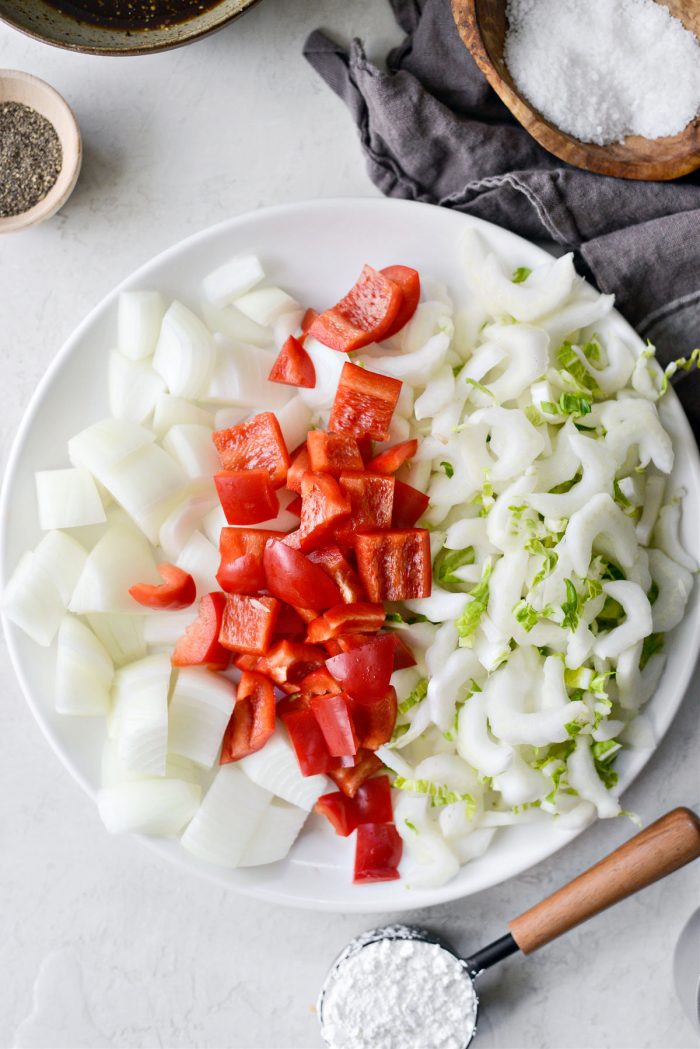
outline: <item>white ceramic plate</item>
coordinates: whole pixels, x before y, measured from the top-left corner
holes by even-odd
[[[543,250],[499,228],[438,207],[399,201],[369,199],[319,201],[259,211],[221,224],[187,240],[152,260],[115,289],[83,322],[61,350],[33,396],[11,453],[0,508],[0,577],[4,583],[23,551],[39,540],[33,471],[67,465],[66,440],[80,429],[107,414],[107,355],[115,338],[117,292],[124,289],[153,287],[196,306],[201,278],[233,254],[250,251],[260,254],[272,281],[278,282],[305,304],[320,306],[335,301],[352,284],[365,261],[378,268],[400,261],[446,284],[458,299],[464,295],[459,253],[461,235],[468,222],[477,226],[494,251],[504,254],[510,266],[536,266],[549,257]],[[175,841],[143,839],[160,854],[228,888],[277,903],[343,912],[397,911],[429,905],[469,895],[512,877],[554,853],[577,835],[546,824],[500,830],[487,854],[462,868],[455,880],[435,890],[409,890],[402,881],[355,887],[351,884],[353,841],[338,838],[320,817],[313,816],[287,860],[267,867],[228,871],[198,863]],[[28,703],[52,748],[88,793],[94,795],[99,786],[99,768],[104,726],[99,719],[60,717],[52,708],[54,651],[39,648],[9,622],[4,623],[9,650]],[[685,617],[667,644],[668,663],[657,693],[646,709],[658,739],[666,731],[679,705],[693,669],[700,626],[700,603],[696,586]],[[687,489],[684,517],[684,539],[688,550],[700,551],[700,460],[690,427],[673,392],[664,399],[662,414],[677,451],[674,481]],[[623,754],[617,766],[626,787],[649,759],[650,750]],[[639,350],[642,342],[617,313],[598,326],[602,333],[614,327]],[[94,833],[106,833],[96,819]]]

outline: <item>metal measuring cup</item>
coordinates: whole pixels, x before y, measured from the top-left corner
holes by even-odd
[[[393,925],[370,930],[348,944],[331,967],[319,997],[318,1011],[322,1034],[324,1026],[324,1002],[328,988],[349,959],[371,944],[384,940],[417,940],[437,945],[459,961],[466,980],[472,981],[476,1012],[471,1031],[465,1032],[464,1049],[470,1044],[477,1031],[479,999],[475,982],[481,973],[519,950],[526,955],[611,906],[670,874],[700,856],[700,819],[688,808],[677,808],[666,814],[606,857],[541,902],[508,923],[508,933],[463,960],[447,942],[425,929],[402,925]],[[416,1049],[405,1042],[406,1049]]]

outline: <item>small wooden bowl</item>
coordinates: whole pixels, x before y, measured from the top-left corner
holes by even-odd
[[[0,217],[0,234],[20,231],[44,221],[57,212],[69,197],[77,181],[82,161],[82,147],[79,129],[72,111],[60,94],[44,81],[24,72],[0,69],[0,103],[11,102],[21,103],[33,109],[49,120],[57,132],[62,148],[62,165],[57,180],[46,196],[29,210],[14,216]]]
[[[583,142],[567,134],[545,119],[517,90],[504,59],[504,43],[507,29],[506,0],[452,0],[452,10],[461,38],[490,84],[508,108],[529,133],[547,150],[571,165],[600,174],[639,180],[671,180],[700,168],[700,117],[696,117],[684,130],[675,135],[653,140],[638,136],[629,136],[622,142],[603,146]],[[700,37],[700,3],[683,0],[664,0],[665,7],[690,30]]]

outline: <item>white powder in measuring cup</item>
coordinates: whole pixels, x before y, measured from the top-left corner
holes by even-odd
[[[605,145],[635,133],[651,139],[679,133],[700,111],[700,44],[694,35],[660,3],[649,0],[508,0],[506,8],[509,25],[503,55],[518,90],[545,118],[581,141]]]
[[[329,977],[322,1000],[322,1031],[324,1039],[331,1049],[464,1049],[472,1035],[476,1020],[477,998],[471,981],[462,963],[448,951],[437,944],[417,939],[383,939],[369,943],[340,961]]]

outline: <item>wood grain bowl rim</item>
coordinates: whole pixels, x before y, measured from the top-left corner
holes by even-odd
[[[494,65],[482,37],[477,0],[451,0],[452,14],[461,39],[490,85],[516,119],[543,148],[563,161],[592,173],[642,181],[667,181],[689,174],[700,168],[700,148],[692,135],[688,135],[688,128],[700,129],[700,114],[676,136],[669,136],[667,141],[675,137],[688,136],[688,146],[675,157],[663,160],[623,161],[610,156],[608,147],[590,143],[584,143],[560,129],[522,99],[520,95],[503,79]],[[629,141],[636,137],[630,136],[624,141]],[[651,142],[664,140],[642,140]]]
[[[225,15],[217,22],[205,28],[190,32],[186,32],[171,41],[154,44],[140,44],[133,47],[114,47],[110,46],[100,47],[54,39],[18,23],[12,16],[0,11],[0,21],[27,36],[50,46],[71,52],[110,57],[132,57],[160,53],[188,45],[217,32],[246,13],[258,4],[261,0],[243,0],[244,6],[238,10]],[[174,24],[173,30],[188,24],[186,22]],[[110,29],[111,33],[119,30]],[[67,20],[71,16],[65,16]]]

